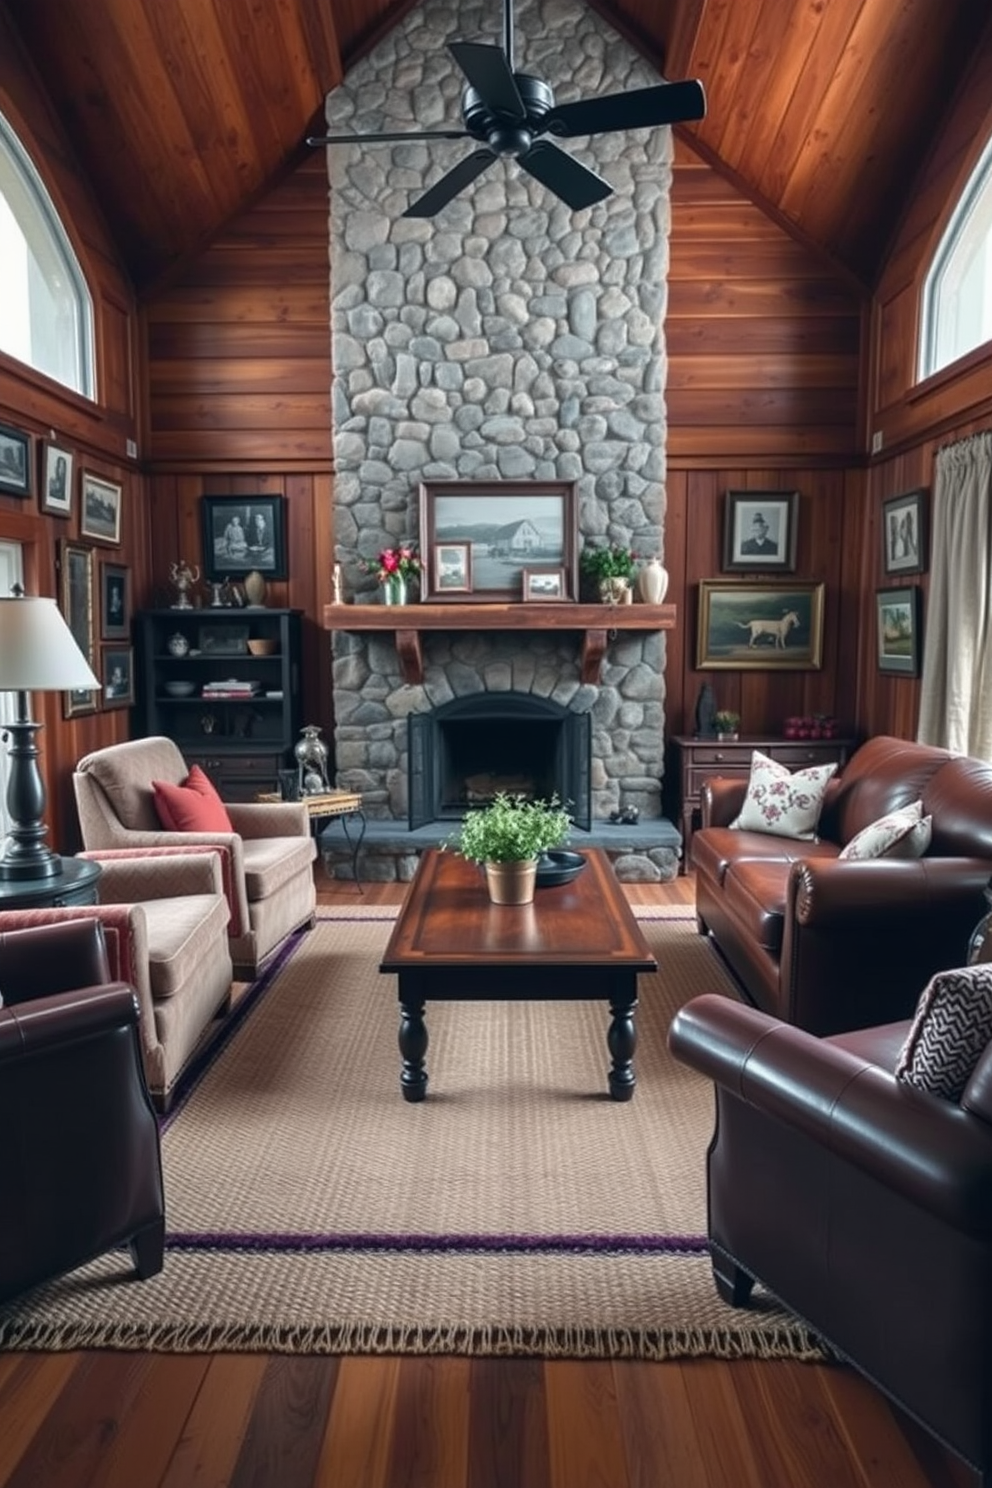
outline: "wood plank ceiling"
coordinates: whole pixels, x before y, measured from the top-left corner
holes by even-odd
[[[306,149],[304,138],[322,119],[323,96],[416,0],[0,0],[15,22],[29,56],[69,131],[139,292],[149,292],[167,274],[193,257],[223,225],[285,173]],[[667,77],[698,76],[707,88],[707,119],[682,131],[704,158],[724,171],[749,197],[863,285],[871,286],[932,135],[990,19],[988,0],[595,0],[597,9]],[[493,41],[498,39],[499,7],[494,3]]]

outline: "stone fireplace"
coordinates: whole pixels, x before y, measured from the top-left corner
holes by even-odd
[[[608,200],[574,214],[511,162],[498,161],[432,220],[405,219],[403,209],[469,150],[465,142],[417,141],[329,148],[334,450],[334,533],[347,601],[374,602],[376,582],[363,566],[383,548],[419,538],[418,502],[420,482],[574,481],[580,541],[622,542],[645,556],[663,553],[665,453],[664,346],[671,132],[660,128],[568,142],[568,149],[615,187]],[[335,761],[339,785],[362,792],[370,820],[406,825],[458,814],[456,801],[438,798],[438,778],[469,745],[458,739],[465,699],[482,714],[523,709],[535,753],[529,761],[520,754],[516,727],[500,725],[506,758],[471,765],[468,775],[534,776],[542,789],[563,769],[561,790],[596,824],[624,805],[636,805],[643,821],[660,820],[664,737],[664,634],[619,631],[607,649],[596,685],[582,680],[577,637],[566,630],[434,631],[424,635],[422,680],[405,682],[392,634],[349,631],[345,606],[333,634]],[[499,8],[476,0],[425,0],[327,97],[328,128],[345,132],[458,127],[462,78],[444,44],[451,36],[501,43]],[[515,66],[548,79],[559,102],[652,85],[659,78],[592,9],[566,0],[521,0],[516,11]]]

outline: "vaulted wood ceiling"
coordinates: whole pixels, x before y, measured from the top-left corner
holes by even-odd
[[[321,122],[324,95],[416,0],[0,0],[15,21],[28,54],[66,125],[138,289],[147,292],[173,267],[186,261],[299,158],[306,134]],[[704,157],[727,173],[745,193],[860,281],[870,286],[933,134],[991,16],[987,0],[594,0],[597,9],[667,77],[697,76],[708,91],[708,117],[683,131]],[[493,40],[498,40],[501,7],[493,0]]]

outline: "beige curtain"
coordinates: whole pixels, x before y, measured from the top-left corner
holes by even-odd
[[[992,761],[992,464],[992,432],[985,432],[940,450],[936,455],[932,515],[931,576],[924,639],[919,741]]]

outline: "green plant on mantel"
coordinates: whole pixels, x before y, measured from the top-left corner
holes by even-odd
[[[466,859],[477,863],[529,861],[538,858],[541,853],[560,846],[567,841],[572,822],[569,815],[554,794],[548,801],[528,799],[521,795],[498,792],[488,806],[467,813],[460,827],[442,846],[455,849]]]
[[[638,555],[630,549],[617,544],[606,546],[584,546],[580,555],[580,566],[582,574],[596,582],[610,578],[619,578],[632,579],[636,572]]]

